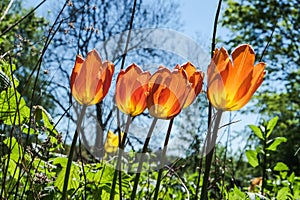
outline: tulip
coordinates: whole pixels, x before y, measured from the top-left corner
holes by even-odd
[[[164,67],[160,67],[160,68],[156,73],[152,75],[149,81],[149,95],[147,99],[147,105],[150,115],[157,118],[162,119],[171,119],[178,115],[183,107],[190,91],[191,87],[188,81],[186,72],[183,70],[175,70],[171,72],[170,70]]]
[[[265,73],[264,69],[265,69],[266,64],[260,61],[254,68],[255,57],[255,53],[251,46],[247,44],[243,44],[234,49],[232,53],[232,57],[233,63],[230,59],[227,51],[223,48],[215,50],[214,55],[210,64],[208,68],[208,89],[207,94],[209,100],[214,107],[220,110],[227,111],[238,110],[248,103],[250,99],[254,93],[261,84]]]
[[[141,114],[145,109],[147,105],[146,101],[148,94],[148,83],[150,76],[151,76],[149,72],[143,72],[140,67],[135,64],[131,64],[125,71],[123,70],[120,72],[117,78],[115,98],[116,104],[119,109],[124,113],[129,115],[134,116]]]
[[[114,134],[113,132],[109,130],[107,134],[107,136],[104,146],[104,148],[107,153],[111,153],[116,152],[118,147],[119,147],[119,139],[118,135]],[[121,139],[123,138],[123,134],[124,134],[122,131],[121,135]]]
[[[95,49],[88,53],[86,59],[79,55],[76,58],[75,66],[74,66],[71,77],[71,92],[74,97],[80,104],[87,105],[91,105],[99,103],[106,95],[108,91],[111,84],[112,77],[114,70],[114,65],[108,61],[102,63],[101,58],[98,53]]]
[[[192,63],[188,62],[180,66],[178,65],[174,68],[180,70],[185,70],[188,80],[191,85],[191,89],[183,107],[184,108],[188,107],[191,103],[192,104],[195,99],[202,90],[203,79],[204,77],[204,73],[196,70],[196,68]]]

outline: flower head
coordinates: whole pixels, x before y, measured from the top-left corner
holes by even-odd
[[[233,63],[230,59],[227,51],[223,48],[215,50],[214,55],[210,64],[208,68],[208,89],[207,94],[210,101],[215,108],[222,110],[237,110],[243,107],[250,99],[254,93],[261,84],[262,83],[265,72],[264,70],[266,65],[265,63],[261,62],[254,66],[255,59],[255,55],[254,51],[251,46],[247,44],[243,44],[234,49],[232,53],[232,57]]]
[[[112,153],[117,151],[119,144],[119,139],[118,135],[114,134],[113,132],[109,130],[107,134],[107,136],[104,146],[105,151],[108,153]],[[123,138],[123,134],[125,133],[121,132],[121,139]]]
[[[203,79],[204,77],[204,73],[200,71],[197,71],[195,66],[192,63],[188,62],[180,66],[178,65],[174,68],[180,70],[185,70],[188,80],[192,87],[186,100],[183,108],[185,108],[191,104],[192,104],[195,99],[202,90]]]
[[[112,77],[114,70],[114,65],[106,60],[103,64],[101,58],[95,49],[88,53],[86,59],[79,55],[76,58],[75,65],[73,69],[70,82],[71,86],[71,92],[75,99],[81,104],[88,105],[92,105],[100,102],[106,95],[109,89],[111,83]]]
[[[126,70],[122,70],[119,74],[117,78],[116,89],[116,96],[115,98],[117,107],[124,113],[132,116],[136,116],[144,111],[147,105],[147,101],[146,101],[148,94],[148,83],[150,76],[151,76],[149,72],[143,72],[140,67],[135,64],[131,64]]]
[[[147,99],[147,105],[150,115],[157,118],[164,119],[169,119],[173,118],[178,115],[183,107],[189,93],[191,89],[191,87],[188,81],[186,73],[184,70],[175,70],[171,72],[170,70],[164,67],[160,67],[158,71],[152,75],[149,81],[149,95]]]

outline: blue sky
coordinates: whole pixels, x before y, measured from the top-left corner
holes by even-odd
[[[184,31],[187,33],[200,33],[205,35],[211,37],[213,28],[213,25],[215,14],[216,9],[218,4],[218,0],[187,0],[182,2],[181,1],[182,6],[181,13],[185,27],[184,26]]]

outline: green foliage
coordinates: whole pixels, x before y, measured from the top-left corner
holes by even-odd
[[[291,186],[294,182],[295,175],[294,172],[288,177],[288,174],[290,171],[289,167],[283,162],[277,162],[272,168],[272,162],[270,162],[270,156],[277,151],[279,145],[284,142],[288,140],[284,137],[279,137],[271,138],[273,132],[278,121],[278,117],[275,117],[267,122],[263,122],[262,126],[249,125],[249,126],[260,141],[260,145],[257,146],[255,150],[247,150],[246,154],[249,164],[253,167],[260,167],[263,175],[262,187],[261,191],[264,191],[264,196],[269,197],[276,197],[276,199],[293,199],[297,197],[293,192],[294,192]],[[294,186],[299,187],[298,182]],[[268,176],[266,175],[269,171]]]

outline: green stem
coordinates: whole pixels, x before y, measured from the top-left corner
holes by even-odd
[[[169,123],[169,124],[165,140],[164,145],[164,146],[161,159],[160,164],[160,168],[158,174],[158,176],[156,184],[155,192],[154,196],[154,200],[157,200],[160,186],[162,173],[164,168],[165,162],[165,158],[168,144],[171,131],[174,119],[175,118],[172,118]]]
[[[210,151],[206,157],[205,164],[205,169],[202,187],[201,194],[201,200],[206,200],[207,198],[208,190],[208,182],[211,166],[211,164],[214,152],[217,136],[218,131],[221,118],[222,114],[222,111],[218,110],[216,114],[217,115],[215,120],[214,123],[213,131],[211,133],[211,128],[209,128],[207,137],[212,138],[209,140],[207,140],[207,144],[206,147],[207,151],[205,152]],[[209,151],[209,148],[211,147],[213,148]]]
[[[110,197],[110,200],[114,200],[115,190],[116,182],[118,173],[119,171],[119,191],[120,199],[122,199],[122,179],[121,162],[126,140],[128,131],[129,130],[129,126],[131,122],[131,117],[132,116],[128,115],[125,129],[124,133],[123,138],[121,136],[121,131],[119,131],[119,151],[117,161],[116,171],[115,169],[114,174],[112,185]],[[121,139],[122,138],[122,142]]]
[[[131,196],[131,200],[135,200],[135,198],[137,190],[139,180],[142,167],[144,160],[144,155],[147,151],[147,148],[150,141],[151,136],[155,126],[158,119],[156,118],[154,118],[151,125],[149,130],[145,141],[144,144],[142,151],[141,156],[138,167],[134,182],[133,190]]]
[[[267,131],[264,131],[264,135],[263,148],[263,153],[264,151],[263,158],[263,165],[262,163],[263,170],[262,168],[263,172],[262,183],[261,191],[261,195],[263,195],[265,186],[266,176],[267,160],[267,151],[266,153],[267,149],[266,151],[267,145],[267,139],[266,134],[267,136]]]
[[[77,140],[78,138],[81,127],[81,126],[83,119],[87,106],[85,105],[83,105],[80,115],[77,122],[77,126],[73,139],[70,149],[65,175],[64,182],[62,197],[62,200],[66,200],[67,198],[67,191],[69,178],[71,166],[75,149]]]

